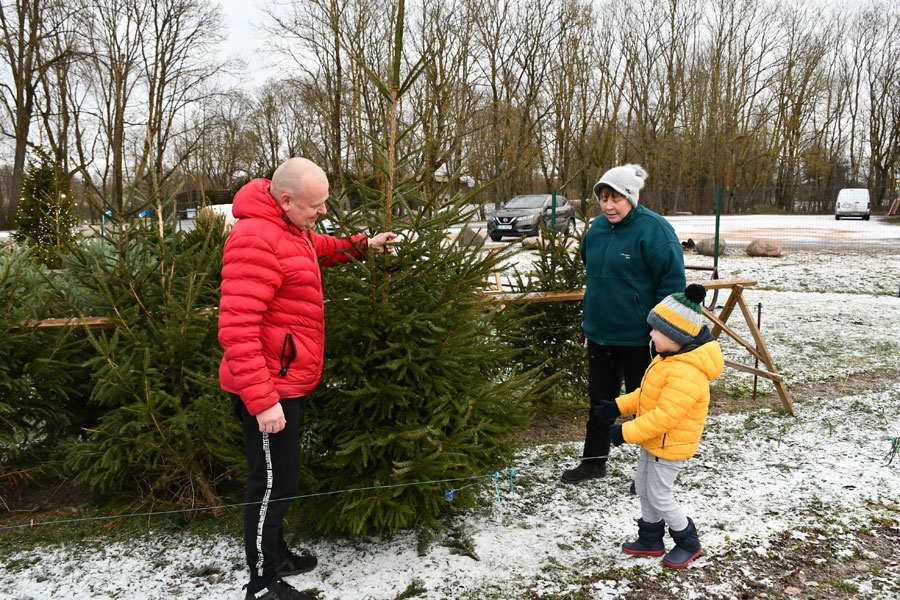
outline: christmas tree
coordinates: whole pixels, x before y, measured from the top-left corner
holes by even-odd
[[[58,168],[46,152],[38,151],[38,164],[32,166],[25,175],[23,182],[23,190],[16,217],[17,229],[15,238],[18,242],[34,248],[37,256],[50,269],[60,268],[64,257],[74,238],[73,228],[77,225],[73,201],[67,185]]]

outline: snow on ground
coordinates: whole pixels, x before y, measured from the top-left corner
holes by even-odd
[[[582,446],[575,442],[539,446],[522,452],[495,480],[489,473],[474,488],[485,500],[485,507],[452,519],[443,535],[419,555],[416,536],[405,532],[389,540],[346,538],[299,542],[319,557],[320,566],[311,573],[288,579],[298,589],[315,590],[322,600],[393,600],[400,597],[469,599],[557,597],[579,593],[598,599],[622,597],[635,583],[630,577],[657,577],[664,571],[658,559],[625,557],[618,546],[634,536],[640,501],[627,492],[639,448],[628,445],[612,450],[609,477],[574,487],[557,482],[560,472],[576,463]],[[900,461],[887,462],[891,439],[900,437],[900,380],[857,395],[835,397],[793,397],[797,416],[772,408],[710,417],[700,451],[680,475],[677,495],[698,525],[705,551],[691,568],[713,570],[739,547],[769,556],[778,554],[777,537],[787,531],[800,540],[822,515],[856,529],[886,518],[896,522],[900,495]],[[759,284],[744,291],[750,306],[762,303],[763,336],[787,383],[832,383],[838,391],[846,375],[895,367],[900,351],[900,261],[894,252],[790,252],[773,260],[729,254],[719,259],[724,276],[757,277]],[[11,554],[0,563],[0,591],[10,600],[127,598],[131,600],[244,598],[241,588],[247,578],[239,532],[224,532],[210,538],[164,528],[150,518],[146,535],[127,544],[91,539]],[[900,582],[900,567],[896,562],[878,575],[862,570],[853,578],[863,599],[874,578]],[[729,369],[715,385],[737,390],[751,386],[752,377]],[[684,581],[672,597],[703,598],[710,592]],[[717,597],[741,597],[741,580],[720,584]],[[773,573],[746,570],[744,580],[769,582]],[[723,338],[726,355],[739,360],[742,350]],[[453,540],[466,542],[478,560],[454,548]],[[625,577],[608,574],[635,567]],[[760,379],[760,390],[771,385]]]
[[[720,218],[719,229],[720,237],[730,244],[743,247],[756,238],[782,239],[786,248],[845,248],[849,246],[895,248],[900,237],[900,227],[880,217],[874,217],[870,220],[854,219],[835,220],[833,216],[825,215],[727,215]],[[682,240],[690,238],[696,240],[714,236],[716,229],[715,215],[666,216]]]

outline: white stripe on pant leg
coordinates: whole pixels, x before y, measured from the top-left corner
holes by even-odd
[[[268,433],[263,432],[262,437],[263,451],[266,463],[266,489],[260,507],[260,511],[257,529],[256,548],[258,554],[257,573],[257,577],[263,577],[264,573],[264,558],[262,546],[263,538],[263,530],[268,506],[273,486],[273,476],[271,454],[269,443]]]

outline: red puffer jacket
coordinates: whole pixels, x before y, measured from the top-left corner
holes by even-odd
[[[233,214],[237,220],[224,247],[218,339],[225,352],[219,373],[221,387],[228,392],[239,394],[251,415],[256,415],[277,403],[280,398],[297,397],[310,393],[320,381],[324,351],[324,308],[320,264],[328,266],[347,262],[352,258],[360,258],[367,237],[363,234],[347,240],[300,230],[283,218],[283,212],[270,193],[270,180],[256,178],[241,188],[233,200]]]

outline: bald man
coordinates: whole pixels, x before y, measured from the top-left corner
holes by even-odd
[[[250,573],[246,600],[308,600],[314,597],[296,590],[281,578],[311,571],[318,564],[315,557],[298,555],[288,548],[283,538],[283,520],[293,498],[298,494],[300,463],[299,440],[300,409],[303,398],[315,389],[321,377],[324,355],[325,325],[320,265],[333,266],[362,258],[367,247],[378,253],[390,252],[396,235],[387,231],[368,238],[364,233],[345,239],[315,233],[313,227],[318,217],[325,214],[329,188],[327,176],[319,166],[305,158],[294,157],[277,167],[271,180],[254,178],[236,193],[232,211],[237,220],[224,247],[218,339],[225,352],[219,370],[220,386],[229,393],[235,414],[242,422],[245,453],[248,465],[248,487],[244,518],[245,552]]]

